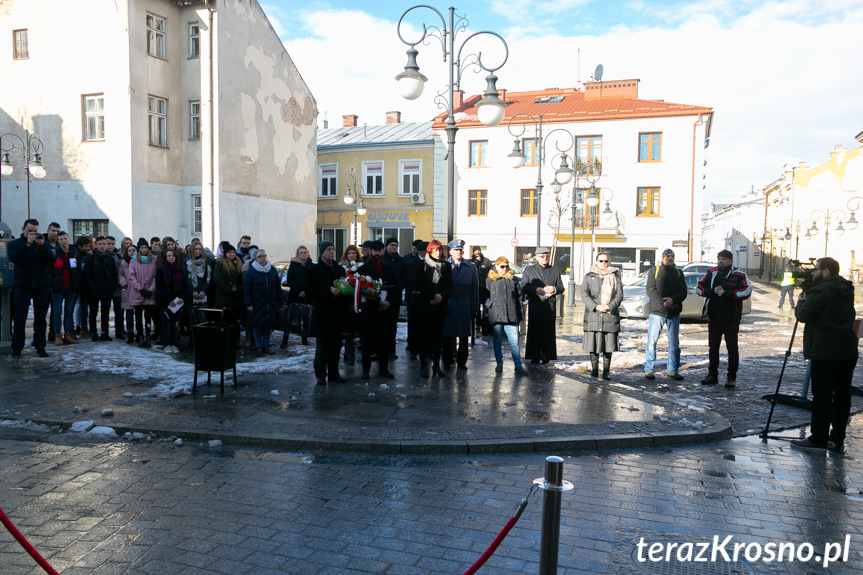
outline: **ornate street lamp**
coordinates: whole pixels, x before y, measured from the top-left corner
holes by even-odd
[[[14,168],[9,156],[16,148],[20,147],[25,166],[26,219],[30,219],[30,185],[31,177],[38,179],[44,178],[47,172],[41,161],[43,146],[41,140],[35,135],[26,130],[24,140],[20,136],[11,133],[0,135],[0,175],[7,176],[13,173]],[[0,221],[2,221],[2,195],[0,195]],[[3,139],[12,140],[10,144],[4,145]]]
[[[353,205],[354,210],[350,245],[358,245],[358,233],[359,235],[357,216],[361,216],[367,214],[367,209],[365,208],[362,196],[363,192],[362,186],[358,184],[356,179],[352,174],[348,174],[346,181],[347,186],[344,201],[347,205]],[[354,196],[359,197],[359,203],[356,202]]]
[[[403,71],[396,76],[402,97],[411,100],[417,99],[423,92],[424,84],[428,79],[419,71],[415,46],[430,37],[434,37],[441,41],[444,62],[447,63],[449,78],[446,98],[439,92],[435,100],[439,107],[447,110],[446,132],[448,149],[447,158],[448,175],[447,182],[447,240],[452,241],[454,237],[455,205],[455,145],[457,128],[454,116],[454,91],[459,90],[463,71],[469,67],[476,66],[489,73],[486,78],[487,86],[481,101],[476,104],[479,120],[487,127],[497,126],[504,117],[506,104],[498,96],[495,72],[505,64],[508,58],[508,47],[503,37],[495,32],[481,31],[470,34],[455,52],[455,35],[466,30],[469,22],[464,15],[455,16],[455,8],[450,7],[448,22],[437,9],[427,5],[416,5],[406,10],[399,19],[397,33],[400,40],[410,47],[407,51],[407,63]],[[467,42],[479,35],[490,35],[499,39],[505,50],[503,61],[497,67],[488,67],[482,63],[481,52],[466,55],[464,63],[462,59],[462,51]],[[422,36],[416,41],[406,41],[401,32],[401,24],[410,11],[422,8],[432,10],[440,19],[440,27],[433,25],[429,27],[424,24]]]
[[[830,226],[835,222],[834,232],[842,235],[846,230],[852,230],[856,229],[859,223],[855,216],[855,212],[860,208],[860,204],[863,198],[856,196],[849,198],[846,204],[847,209],[851,212],[847,217],[846,214],[842,209],[819,209],[813,210],[810,214],[811,227],[807,230],[806,239],[811,238],[818,235],[819,230],[817,223],[823,220],[825,241],[824,256],[828,256],[828,250],[830,231]]]

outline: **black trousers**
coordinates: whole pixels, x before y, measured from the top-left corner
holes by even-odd
[[[362,368],[364,373],[368,373],[371,368],[373,354],[377,354],[380,372],[388,371],[389,354],[394,348],[394,341],[392,321],[392,315],[388,312],[372,312],[364,312],[361,322]]]
[[[96,325],[96,319],[101,306],[101,333],[107,335],[109,331],[110,307],[111,309],[112,298],[102,298],[98,299],[91,299],[89,310],[89,329],[93,337],[97,334]]]
[[[423,360],[428,360],[439,361],[441,353],[442,337],[443,326],[445,313],[434,313],[433,309],[431,312],[422,314],[420,322],[422,326],[420,331],[421,343],[421,353]]]
[[[13,316],[14,320],[11,346],[13,354],[20,355],[25,343],[25,330],[31,299],[33,303],[34,313],[33,328],[34,332],[33,343],[37,351],[44,351],[46,346],[47,315],[49,307],[49,287],[34,288],[19,286],[14,286],[13,291]]]
[[[739,365],[738,335],[739,331],[739,320],[735,319],[729,320],[721,320],[708,317],[709,368],[709,374],[714,375],[718,375],[719,361],[719,347],[724,336],[728,355],[728,370],[727,372],[729,377],[736,377]]]
[[[443,337],[443,363],[448,368],[452,363],[454,355],[458,366],[465,366],[468,358],[470,336],[463,337]],[[456,352],[456,341],[458,338],[458,348]]]
[[[857,358],[849,360],[810,360],[813,399],[811,421],[811,441],[818,445],[825,445],[829,439],[840,444],[844,442],[851,405],[851,394],[850,390],[853,372],[857,362]],[[832,423],[832,433],[829,431]]]
[[[327,377],[339,377],[338,366],[342,340],[342,334],[334,334],[320,335],[316,336],[316,346],[314,362],[314,366],[315,374],[318,379],[323,379]]]

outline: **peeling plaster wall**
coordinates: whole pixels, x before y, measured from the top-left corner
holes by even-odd
[[[311,93],[257,2],[253,0],[225,0],[218,3],[218,24],[216,28],[218,68],[217,118],[219,166],[218,174],[219,232],[221,237],[234,241],[247,232],[260,247],[266,246],[272,257],[289,257],[300,243],[313,243],[315,238],[316,198],[316,105]]]

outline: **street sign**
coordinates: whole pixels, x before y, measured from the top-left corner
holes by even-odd
[[[515,238],[512,238],[511,242],[510,242],[513,247],[517,247],[519,245],[519,241],[518,238],[514,237]]]

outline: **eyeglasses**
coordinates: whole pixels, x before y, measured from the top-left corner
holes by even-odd
[[[508,269],[509,267],[508,265],[504,264],[500,264],[498,267],[501,269]]]
[[[600,259],[596,261],[599,263],[609,263],[610,260],[606,259]]]

